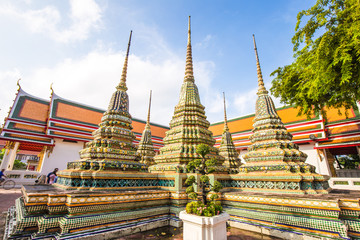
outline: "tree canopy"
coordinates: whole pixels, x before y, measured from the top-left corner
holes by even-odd
[[[298,13],[295,34],[292,39],[294,55],[295,60],[292,64],[280,67],[270,75],[275,76],[272,82],[272,86],[271,91],[275,97],[280,97],[281,102],[299,107],[300,111],[299,114],[303,114],[310,115],[324,110],[323,107],[336,108],[340,108],[344,107],[347,110],[352,107],[357,109],[356,101],[360,99],[360,0],[317,0],[316,4],[308,10],[304,10]],[[308,21],[303,24],[303,21]]]

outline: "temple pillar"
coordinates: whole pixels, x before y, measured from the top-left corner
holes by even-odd
[[[336,172],[334,166],[335,159],[334,157],[328,149],[326,149],[324,150],[326,162],[329,169],[329,173],[331,173],[331,176],[329,177],[336,177]]]
[[[18,149],[20,144],[19,142],[15,142],[7,141],[5,147],[6,151],[1,164],[0,169],[11,170],[12,170]]]
[[[48,158],[49,158],[50,152],[47,151],[51,151],[50,150],[48,146],[43,146],[43,147],[40,153],[38,154],[39,160],[36,170],[36,171],[41,172],[42,172],[43,166],[45,162],[45,159]]]

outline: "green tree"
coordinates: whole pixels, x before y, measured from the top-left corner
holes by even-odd
[[[290,65],[280,67],[271,74],[274,78],[272,82],[272,86],[271,91],[275,97],[280,97],[281,102],[299,107],[299,113],[309,115],[321,111],[324,115],[323,106],[337,108],[343,107],[347,110],[352,107],[357,109],[356,100],[360,99],[360,0],[317,0],[316,4],[309,9],[298,13],[295,34],[292,39],[294,46],[294,62]],[[306,24],[302,24],[303,20],[307,20]]]
[[[348,155],[342,156],[338,158],[338,163],[343,167],[341,168],[348,169],[355,169],[359,168],[360,159],[359,155],[355,154],[350,154],[352,155]]]
[[[206,159],[206,155],[210,152],[210,147],[205,144],[199,144],[196,149],[196,153],[198,153],[201,157],[201,159],[196,159],[188,163],[187,168],[188,172],[195,171],[201,175],[199,181],[199,185],[196,181],[195,176],[190,176],[186,179],[185,184],[189,186],[186,191],[190,199],[197,200],[197,202],[191,202],[187,204],[186,209],[187,213],[193,213],[198,215],[210,217],[221,213],[222,209],[221,205],[215,201],[218,197],[217,193],[223,188],[220,182],[216,181],[212,184],[210,183],[210,179],[208,175],[215,171],[216,159]],[[197,185],[199,190],[201,190],[201,194],[199,197],[195,190],[194,185]],[[214,192],[210,196],[211,203],[207,199],[207,197],[210,192]]]
[[[3,148],[0,152],[0,160],[2,160],[5,154],[5,150],[7,149]]]
[[[27,165],[19,160],[15,159],[14,162],[13,169],[16,170],[26,169],[26,167]]]

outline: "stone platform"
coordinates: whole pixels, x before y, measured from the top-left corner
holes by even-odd
[[[329,194],[319,195],[291,195],[260,193],[236,192],[228,192],[223,194],[223,200],[224,210],[230,214],[230,225],[237,228],[244,229],[286,239],[307,239],[311,238],[316,239],[320,238],[331,239],[358,239],[360,235],[360,223],[359,219],[360,213],[360,207],[359,203],[360,191],[332,190]]]
[[[64,190],[47,185],[40,185],[36,186],[23,186],[23,197],[17,199],[14,214],[14,224],[8,239],[15,239],[26,236],[30,239],[39,239],[52,236],[58,239],[66,239],[105,234],[117,237],[162,226],[180,226],[181,222],[178,217],[178,213],[183,210],[187,200],[186,195],[182,192],[158,189],[125,190],[87,191]],[[332,190],[329,194],[303,195],[295,194],[291,195],[247,192],[239,188],[235,192],[225,188],[221,200],[225,211],[230,214],[230,225],[237,228],[260,232],[282,238],[289,238],[290,234],[298,239],[314,238],[337,239],[355,239],[360,237],[360,207],[359,203],[360,191]]]

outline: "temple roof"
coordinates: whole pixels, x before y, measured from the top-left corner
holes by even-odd
[[[24,150],[40,150],[45,145],[54,145],[54,138],[64,139],[78,141],[88,141],[92,139],[92,132],[97,129],[105,110],[90,106],[63,98],[52,92],[50,101],[28,94],[20,86],[13,105],[10,110],[9,116],[5,119],[4,127],[0,134],[0,139],[5,140],[22,142],[20,148],[25,148]],[[152,134],[152,139],[155,149],[159,149],[163,144],[162,139],[169,128],[158,124],[150,123]],[[136,118],[132,118],[133,122],[132,125],[136,138],[134,142],[136,144],[140,141],[141,135],[145,127],[146,121],[141,120]]]
[[[49,101],[36,97],[27,93],[19,87],[14,103],[10,110],[9,114],[5,121],[4,126],[0,134],[0,139],[5,140],[9,140],[22,142],[26,142],[28,144],[22,144],[23,146],[28,145],[30,149],[22,149],[25,150],[32,150],[40,148],[41,149],[43,145],[53,145],[53,139],[46,135],[45,132],[47,122],[47,118],[49,110]]]
[[[298,109],[294,107],[288,106],[286,107],[275,108],[277,112],[288,131],[293,135],[293,141],[299,143],[305,143],[313,140],[309,137],[312,135],[316,136],[317,148],[338,147],[343,147],[350,144],[360,145],[360,114],[358,110],[350,109],[348,113],[348,119],[345,114],[345,109],[340,109],[342,115],[338,115],[338,109],[325,109],[327,113],[326,117],[319,115],[308,118],[304,115],[297,116]],[[228,120],[228,126],[232,135],[236,149],[246,149],[250,144],[249,137],[251,133],[254,116],[254,114],[251,114],[240,117],[231,119]],[[216,146],[220,146],[221,136],[223,132],[224,121],[211,124],[210,129],[213,133],[216,140]]]

